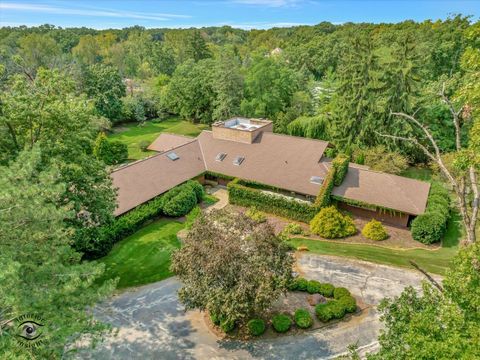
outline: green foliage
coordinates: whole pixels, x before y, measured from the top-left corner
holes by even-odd
[[[425,213],[416,217],[412,222],[411,229],[412,237],[416,240],[426,244],[429,244],[440,241],[446,230],[446,225],[450,215],[450,210],[449,193],[441,184],[433,182],[431,186]]]
[[[263,334],[264,333],[266,329],[266,325],[264,320],[260,319],[251,319],[247,324],[248,329],[250,334],[254,336],[259,336]]]
[[[339,304],[344,307],[345,311],[348,313],[353,313],[355,312],[357,307],[356,305],[356,301],[354,297],[350,295],[346,295],[339,298],[338,301]]]
[[[321,283],[315,280],[311,280],[309,281],[308,282],[307,289],[306,289],[309,294],[313,294],[320,293]]]
[[[195,181],[187,181],[187,182],[168,191],[163,197],[162,211],[166,215],[176,217],[183,216],[190,212],[196,204],[202,200],[204,193],[202,185]]]
[[[315,215],[316,210],[313,206],[306,202],[298,201],[294,199],[290,199],[283,196],[276,196],[273,194],[267,194],[256,188],[251,187],[257,184],[236,179],[228,184],[229,201],[233,204],[243,206],[254,206],[259,210],[300,221],[308,222]]]
[[[172,270],[179,278],[183,286],[178,292],[180,300],[187,309],[207,310],[222,317],[222,321],[233,323],[244,323],[255,314],[262,313],[284,292],[291,281],[293,258],[287,245],[274,234],[271,226],[266,223],[256,223],[245,215],[223,209],[200,214],[189,231],[182,248],[172,255]],[[239,234],[248,234],[248,236],[239,236]]]
[[[310,223],[310,228],[312,232],[325,238],[342,238],[356,234],[356,229],[353,220],[348,215],[344,215],[333,206],[322,208],[318,214],[314,217]]]
[[[347,296],[351,296],[351,295],[348,289],[341,287],[337,287],[339,288],[335,288],[333,294],[334,298],[337,300],[341,299],[343,297]]]
[[[300,328],[305,329],[311,327],[313,324],[313,319],[309,311],[305,309],[301,308],[296,310],[294,316],[295,324]]]
[[[287,332],[290,328],[292,324],[292,321],[290,317],[284,314],[278,314],[272,317],[272,325],[275,331],[280,332],[278,333],[283,333]]]
[[[384,145],[380,145],[363,150],[357,148],[354,152],[354,157],[357,163],[365,164],[371,168],[372,170],[384,172],[392,174],[400,174],[408,168],[409,164],[407,158],[397,152],[388,151]]]
[[[286,225],[283,230],[284,233],[294,235],[298,235],[303,234],[303,229],[301,225],[296,223],[290,223]]]
[[[305,116],[301,116],[288,124],[287,129],[287,133],[291,135],[316,139],[325,140],[330,140],[327,131],[327,123],[324,117],[317,116],[311,117]]]
[[[265,215],[265,214],[258,210],[257,209],[255,206],[253,206],[246,211],[245,214],[247,216],[253,220],[259,223],[265,222],[267,219]]]
[[[334,289],[335,289],[333,285],[328,283],[321,283],[320,285],[319,292],[322,296],[327,297],[333,297]]]
[[[98,158],[96,159],[102,160],[105,164],[110,165],[120,164],[124,162],[128,159],[128,149],[126,145],[119,141],[109,141],[103,132],[98,135],[93,149],[93,154]]]
[[[228,333],[232,331],[235,327],[235,322],[233,321],[228,320],[224,320],[220,323],[220,327],[223,332]]]
[[[300,277],[296,277],[296,278],[292,280],[290,285],[289,288],[290,291],[307,291],[307,286],[308,288],[309,281],[304,278]]]
[[[145,108],[146,104],[144,102],[143,98],[138,95],[131,95],[126,97],[122,98],[122,113],[124,121],[129,121],[142,122],[146,120],[146,113]]]
[[[329,170],[329,171],[321,186],[320,190],[316,198],[315,202],[315,206],[319,208],[323,208],[330,205],[331,199],[331,193],[333,189],[336,175],[336,169],[333,165]]]
[[[347,311],[345,306],[345,302],[341,303],[340,300],[329,300],[328,302],[322,303],[316,305],[315,310],[318,319],[323,322],[327,322],[333,319],[340,319],[344,317]]]
[[[340,153],[332,160],[332,165],[335,169],[335,171],[334,182],[335,186],[340,186],[344,179],[347,173],[349,164],[350,158],[348,155]]]
[[[140,151],[145,152],[148,150],[148,146],[150,145],[150,142],[146,140],[141,140],[138,145],[138,146],[140,150]]]
[[[381,222],[378,221],[374,219],[371,220],[371,221],[366,224],[362,230],[362,233],[366,238],[377,241],[386,240],[384,239],[388,238],[388,234],[385,229]]]

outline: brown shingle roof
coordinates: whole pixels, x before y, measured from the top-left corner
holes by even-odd
[[[430,183],[403,177],[350,166],[346,176],[343,182],[340,186],[334,188],[331,194],[343,197],[400,211],[414,215],[422,214],[425,210],[430,187]]]
[[[195,141],[195,138],[185,136],[181,135],[166,133],[161,133],[154,141],[153,143],[148,146],[148,149],[159,152],[164,152],[175,148],[182,145]]]
[[[122,167],[114,171],[111,175],[114,187],[118,188],[117,202],[118,206],[114,215],[119,215],[149,200],[158,195],[167,191],[171,188],[184,182],[204,172],[205,168],[198,142],[194,140],[186,144],[178,146],[173,150],[180,158],[172,162],[167,156],[170,152],[162,153],[153,156]]]
[[[267,184],[287,190],[315,196],[319,190],[319,185],[310,183],[311,176],[325,177],[328,168],[320,160],[329,143],[323,141],[276,134],[268,132],[261,133],[253,143],[249,144],[214,138],[211,131],[203,131],[198,137],[207,170],[214,172]],[[238,156],[246,157],[244,161],[238,166],[233,164],[233,160]],[[223,161],[215,161],[219,152],[228,154]]]

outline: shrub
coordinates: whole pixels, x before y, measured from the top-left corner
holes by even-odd
[[[210,318],[212,322],[214,325],[219,326],[221,321],[219,316],[213,313],[210,313]]]
[[[332,206],[321,209],[319,213],[314,217],[310,223],[310,228],[312,232],[326,238],[341,238],[356,234],[356,229],[353,220],[348,216],[342,214],[333,206]]]
[[[335,300],[332,300],[316,305],[315,310],[317,316],[320,321],[327,322],[333,319],[340,319],[345,316],[346,310],[344,306],[339,301]]]
[[[295,311],[294,318],[296,325],[301,328],[304,329],[311,327],[313,324],[313,320],[309,311],[305,309],[301,308]]]
[[[278,314],[273,317],[272,321],[272,325],[276,332],[282,333],[287,332],[290,328],[292,324],[292,321],[289,316],[282,314]]]
[[[308,202],[303,202],[293,198],[288,198],[283,196],[265,193],[260,189],[267,189],[276,190],[271,187],[253,182],[250,182],[238,179],[235,179],[228,184],[229,202],[236,205],[248,207],[255,206],[258,210],[289,218],[294,220],[308,222],[312,219],[318,210],[315,206],[313,206]]]
[[[232,321],[225,320],[220,323],[220,327],[223,332],[228,333],[232,331],[235,327],[235,323],[236,322]]]
[[[252,207],[245,212],[246,217],[247,216],[256,222],[259,223],[265,222],[267,218],[266,218],[265,214],[260,211],[254,206],[255,207]]]
[[[385,240],[388,236],[388,235],[382,223],[374,219],[371,220],[371,221],[366,224],[362,230],[362,233],[366,238],[377,241]]]
[[[331,193],[333,189],[335,176],[335,167],[332,166],[329,171],[321,186],[320,190],[317,196],[315,201],[315,205],[317,208],[321,208],[325,207],[329,205],[331,200]]]
[[[347,173],[348,169],[349,162],[349,158],[350,157],[345,154],[338,154],[332,162],[332,165],[335,169],[334,181],[334,185],[337,186],[341,185]]]
[[[339,299],[338,298],[338,303],[342,305],[347,313],[351,313],[355,312],[357,307],[355,298],[353,296],[349,295],[350,296],[344,296]]]
[[[128,150],[127,145],[119,141],[109,141],[104,133],[100,133],[97,137],[94,145],[93,152],[96,158],[103,161],[106,165],[113,165],[122,163],[128,160]]]
[[[169,216],[177,217],[185,215],[196,205],[196,197],[194,192],[187,190],[180,192],[174,197],[170,200],[164,204],[163,212]]]
[[[289,287],[289,290],[294,291],[307,291],[307,288],[309,281],[301,277],[296,277],[298,278],[293,279]]]
[[[148,149],[149,144],[150,146],[150,142],[146,140],[141,140],[143,141],[140,141],[138,145],[139,149],[143,152],[146,152]]]
[[[247,324],[248,330],[249,328],[249,333],[254,336],[258,336],[262,335],[265,331],[266,330],[266,326],[264,320],[260,319],[251,319]]]
[[[351,296],[349,290],[343,287],[339,287],[334,289],[333,294],[334,298],[338,300],[339,299],[346,296]]]
[[[414,239],[425,244],[429,244],[440,241],[446,230],[446,224],[449,218],[450,206],[449,193],[440,183],[432,183],[430,190],[426,211],[425,213],[416,217],[411,224],[411,232]]]
[[[190,180],[186,182],[185,185],[186,186],[190,187],[193,192],[195,193],[197,200],[197,202],[201,202],[205,194],[205,191],[203,187],[198,181]]]
[[[301,225],[300,225],[296,223],[289,223],[284,227],[283,232],[287,234],[298,235],[303,233],[303,229],[302,229]]]
[[[333,297],[334,287],[332,284],[327,283],[323,283],[321,284],[320,285],[319,292],[322,296],[327,297]]]
[[[307,291],[309,294],[313,294],[318,293],[320,292],[320,288],[321,286],[320,282],[319,282],[315,280],[309,280],[307,286]]]

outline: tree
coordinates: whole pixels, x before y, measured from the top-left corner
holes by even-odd
[[[72,49],[72,53],[74,57],[78,59],[82,64],[89,65],[93,65],[101,60],[100,50],[100,46],[98,42],[96,37],[91,35],[85,35],[80,37],[78,44]]]
[[[245,216],[223,210],[219,210],[200,215],[185,240],[183,247],[172,255],[172,269],[184,284],[179,293],[179,298],[187,309],[197,309],[208,312],[220,320],[224,327],[248,320],[252,315],[260,313],[264,310],[284,292],[291,278],[293,259],[288,246],[275,236],[271,227],[266,223],[257,223]]]
[[[81,261],[81,255],[72,249],[72,232],[66,226],[65,219],[75,216],[68,202],[61,206],[56,205],[61,203],[68,185],[61,182],[61,176],[55,166],[45,166],[38,144],[30,150],[22,151],[9,167],[0,167],[0,260],[2,267],[0,274],[0,308],[4,314],[5,319],[0,319],[0,352],[3,358],[39,358],[58,359],[63,358],[66,342],[73,342],[84,334],[99,335],[106,327],[93,319],[92,314],[87,308],[92,306],[112,291],[114,284],[110,281],[101,286],[95,285],[95,281],[103,272],[104,266],[97,263]],[[41,319],[38,324],[31,324],[35,331],[31,334],[24,334],[20,319],[22,315],[27,317],[23,321]],[[39,335],[38,339],[26,341],[26,344],[18,344],[19,334],[33,337]],[[41,342],[40,346],[35,347],[36,342]]]
[[[374,147],[362,150],[359,149],[354,151],[354,157],[356,161],[369,166],[373,170],[385,172],[393,174],[399,174],[408,168],[408,161],[405,157],[398,153],[394,152],[388,152],[384,145],[379,145]]]
[[[480,296],[478,284],[480,280],[480,245],[476,243],[461,249],[454,259],[453,265],[448,272],[442,285],[435,282],[423,284],[423,294],[419,294],[413,287],[407,287],[399,297],[383,300],[379,308],[382,313],[381,319],[386,325],[379,338],[380,351],[367,357],[371,359],[438,359],[442,358],[455,359],[475,359],[480,357],[480,350],[478,346],[480,313]]]
[[[109,165],[113,165],[118,164],[125,162],[128,158],[128,149],[127,145],[119,141],[109,141],[106,136],[102,131],[97,137],[93,150],[93,154],[98,158],[96,159],[102,160],[105,164]]]
[[[104,116],[113,121],[121,120],[122,108],[121,98],[126,95],[126,89],[121,77],[117,69],[111,66],[100,64],[97,64],[86,67],[83,73],[83,88],[87,95],[94,100],[96,109],[101,116]]]
[[[274,118],[277,113],[284,111],[290,106],[293,95],[300,85],[300,81],[296,73],[281,63],[281,61],[270,57],[257,60],[252,67],[248,69],[245,81],[245,98],[241,104],[241,110],[244,115],[256,117]]]

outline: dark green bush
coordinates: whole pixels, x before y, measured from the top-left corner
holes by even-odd
[[[307,286],[307,291],[309,294],[313,294],[318,293],[320,292],[320,288],[321,286],[320,282],[319,282],[315,280],[309,280]]]
[[[307,289],[309,281],[303,278],[300,277],[296,279],[297,287],[297,289],[295,290],[302,291],[307,291]]]
[[[335,288],[333,292],[333,295],[335,299],[339,299],[346,296],[351,296],[349,290],[343,287],[337,287],[339,288]]]
[[[195,193],[190,190],[181,191],[178,195],[174,197],[169,201],[164,204],[163,211],[165,215],[175,217],[183,216],[187,214],[196,204],[196,197]]]
[[[355,225],[352,219],[348,215],[344,215],[333,206],[332,206],[322,208],[318,214],[314,217],[310,223],[310,228],[312,232],[325,238],[342,238],[353,235],[357,232]]]
[[[429,244],[440,241],[446,230],[446,226],[450,213],[450,199],[448,190],[438,183],[432,183],[431,186],[426,210],[424,214],[418,216],[412,221],[411,228],[412,238],[425,244]]]
[[[229,202],[236,205],[248,207],[255,206],[258,210],[289,218],[295,220],[306,222],[310,221],[316,213],[318,209],[307,202],[302,202],[284,197],[272,195],[261,191],[262,188],[274,190],[273,188],[260,184],[237,179],[235,179],[228,184]]]
[[[313,324],[313,320],[309,311],[301,308],[296,310],[294,315],[294,319],[297,326],[304,329],[311,327]]]
[[[105,164],[110,165],[120,164],[126,162],[128,158],[128,150],[127,145],[119,141],[109,141],[104,133],[100,133],[97,138],[94,145],[93,152],[96,158],[103,161]]]
[[[219,326],[221,321],[220,317],[213,313],[210,313],[210,318],[212,322],[214,325]]]
[[[338,298],[338,303],[342,305],[347,313],[351,313],[355,312],[357,307],[355,298],[354,297],[350,295],[351,296],[344,296],[339,299]]]
[[[190,187],[195,194],[197,199],[197,202],[201,202],[205,194],[205,192],[203,187],[198,181],[192,180],[190,180],[186,182],[185,185]]]
[[[344,306],[337,300],[333,300],[335,301],[331,301],[329,306],[330,306],[333,316],[333,318],[338,319],[340,319],[344,317],[346,312],[346,310]]]
[[[334,316],[334,315],[330,304],[334,301],[328,301],[325,303],[316,304],[315,311],[317,318],[323,322],[327,322],[335,317]]]
[[[321,284],[320,285],[319,292],[322,296],[327,297],[333,297],[334,287],[332,284],[327,283],[323,283]]]
[[[249,328],[249,333],[254,336],[258,336],[262,335],[265,331],[266,330],[266,326],[264,320],[260,319],[251,319],[247,324],[248,330]]]
[[[287,332],[290,328],[292,324],[292,321],[289,316],[282,314],[276,314],[272,319],[272,325],[276,332],[282,333]]]

